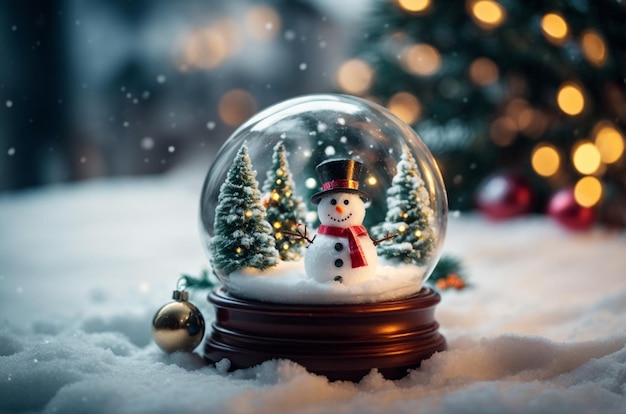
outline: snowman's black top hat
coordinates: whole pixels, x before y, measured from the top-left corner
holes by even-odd
[[[322,191],[315,194],[311,197],[312,204],[318,204],[321,198],[329,193],[340,192],[346,192],[358,194],[365,202],[370,201],[370,195],[363,191],[359,190],[359,182],[362,166],[360,162],[348,159],[335,159],[322,162],[316,167],[316,171],[322,185]]]

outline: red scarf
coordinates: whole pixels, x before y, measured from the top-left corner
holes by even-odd
[[[368,235],[366,228],[363,226],[337,227],[334,226],[320,225],[317,232],[320,234],[328,235],[338,237],[345,237],[348,239],[349,251],[352,267],[354,268],[367,266],[367,262],[360,243],[357,236]]]

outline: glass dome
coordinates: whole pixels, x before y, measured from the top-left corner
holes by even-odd
[[[447,198],[443,181],[435,159],[420,138],[411,128],[385,108],[364,99],[344,95],[322,94],[298,97],[281,102],[258,113],[238,128],[221,148],[207,174],[202,190],[200,204],[200,230],[204,247],[211,259],[210,243],[213,236],[220,189],[242,145],[246,145],[252,166],[255,171],[259,190],[273,164],[273,154],[278,143],[283,143],[292,179],[294,193],[301,197],[306,206],[306,221],[313,230],[318,224],[316,217],[317,207],[309,198],[320,190],[321,185],[315,169],[318,164],[329,159],[350,159],[363,163],[359,189],[371,195],[363,225],[367,228],[372,228],[385,221],[389,209],[388,190],[392,185],[392,181],[398,172],[401,159],[408,157],[416,168],[422,184],[420,190],[424,195],[421,199],[422,207],[429,212],[428,220],[433,233],[432,245],[422,263],[422,282],[428,278],[440,256],[447,225]],[[223,274],[217,272],[223,281]]]

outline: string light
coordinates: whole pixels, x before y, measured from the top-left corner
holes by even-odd
[[[367,181],[368,185],[373,186],[377,184],[377,178],[374,176],[369,176],[367,179]]]
[[[281,25],[281,20],[279,15],[274,8],[267,5],[262,5],[260,6],[252,7],[246,14],[245,20],[247,29],[253,37],[259,40],[264,41],[272,39],[279,33]]]
[[[614,126],[609,123],[604,122],[598,124],[595,128],[595,134],[594,142],[600,154],[602,162],[609,164],[615,163],[617,161],[621,158],[624,152],[624,138],[620,131],[617,130]]]
[[[582,141],[575,145],[572,152],[572,159],[574,166],[579,173],[584,174],[593,174],[598,170],[601,164],[601,158],[600,153],[597,148],[593,143],[586,141]]]
[[[218,113],[223,122],[231,126],[238,126],[250,117],[256,110],[256,104],[254,98],[247,92],[241,89],[234,89],[223,95],[218,104]]]
[[[427,10],[431,4],[431,0],[397,0],[399,7],[409,12],[417,13],[422,12]]]
[[[244,213],[244,217],[248,218],[252,217],[252,211],[250,210],[246,210]]]
[[[531,161],[532,167],[536,173],[542,176],[547,177],[554,175],[559,169],[561,161],[560,156],[557,150],[553,145],[547,144],[540,144],[535,147],[531,156]]]
[[[544,15],[541,21],[541,28],[545,36],[548,40],[554,44],[558,45],[562,44],[565,40],[569,31],[568,26],[566,22],[563,17],[558,14],[554,13],[549,13]]]
[[[591,176],[587,176],[580,179],[576,184],[574,188],[574,198],[578,204],[584,207],[591,207],[597,204],[601,199],[603,191],[601,182],[598,178]]]
[[[606,45],[602,38],[595,32],[591,30],[585,30],[581,37],[581,48],[586,59],[594,65],[598,67],[601,66],[605,63],[607,56]]]
[[[388,109],[406,123],[410,125],[414,123],[418,120],[421,114],[421,106],[417,98],[413,95],[407,92],[400,92],[393,95],[390,99],[387,105]]]
[[[578,115],[583,111],[585,104],[585,99],[582,90],[578,85],[571,83],[564,83],[559,89],[557,93],[557,102],[560,109],[565,113],[572,116]]]
[[[516,137],[517,129],[515,121],[509,116],[501,116],[494,120],[490,127],[490,137],[496,145],[503,147],[511,145],[514,141]]]
[[[494,83],[498,80],[499,74],[499,70],[495,63],[491,60],[487,58],[478,58],[473,61],[470,65],[469,70],[469,74],[471,81],[480,86],[486,86]]]
[[[471,15],[477,24],[484,29],[492,29],[501,25],[506,18],[506,10],[498,3],[491,0],[478,0],[470,3],[470,7]]]
[[[342,64],[337,71],[337,84],[340,89],[345,92],[358,95],[362,95],[368,91],[372,84],[374,76],[374,71],[368,63],[359,59],[350,59]]]
[[[441,56],[437,49],[430,45],[426,44],[416,44],[406,48],[403,57],[403,61],[404,65],[409,72],[419,76],[428,76],[437,72],[441,64]]]

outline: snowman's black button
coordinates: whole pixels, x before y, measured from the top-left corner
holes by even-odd
[[[344,247],[343,244],[338,242],[338,243],[335,244],[334,247],[336,251],[342,251]]]
[[[342,259],[336,259],[334,263],[336,267],[342,267],[344,263]]]

